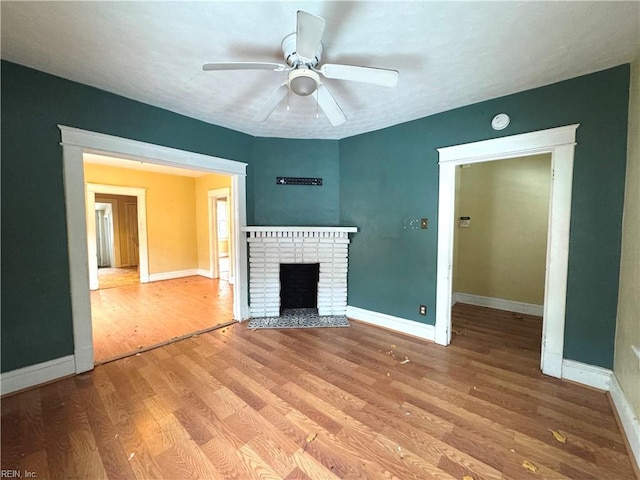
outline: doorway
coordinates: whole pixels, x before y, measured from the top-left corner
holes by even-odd
[[[456,166],[456,186],[454,230],[453,293],[452,333],[460,336],[476,330],[475,338],[485,336],[504,347],[509,339],[516,346],[516,353],[526,347],[539,363],[543,311],[551,172],[551,158],[548,153],[497,161]],[[464,305],[477,308],[460,308]]]
[[[227,281],[232,285],[234,282],[233,268],[233,235],[236,233],[232,231],[230,219],[231,219],[231,197],[229,188],[220,188],[208,191],[208,203],[210,242],[209,248],[210,266],[210,270],[212,278],[218,278]]]
[[[104,363],[226,324],[232,319],[231,299],[234,290],[228,283],[211,277],[199,268],[206,260],[201,257],[208,240],[207,193],[211,185],[228,186],[218,199],[220,233],[228,243],[229,214],[220,208],[228,204],[230,177],[186,168],[171,168],[115,158],[106,155],[88,154],[84,156],[84,176],[94,195],[96,207],[107,204],[114,213],[115,235],[108,231],[111,226],[100,210],[96,214],[97,265],[99,290],[91,292],[92,326],[95,364]],[[127,282],[129,272],[137,274],[138,252],[137,197],[98,192],[110,191],[110,186],[91,183],[104,181],[118,184],[118,189],[132,188],[145,191],[147,224],[139,227],[147,230],[146,250],[149,256],[149,283]],[[110,248],[117,254],[117,261],[108,260],[103,253]],[[112,245],[105,245],[107,238]]]
[[[96,227],[96,247],[98,282],[98,288],[103,289],[135,284],[140,283],[139,276],[139,241],[137,219],[137,198],[132,196],[113,195],[100,193],[95,193]]]
[[[456,171],[456,194],[455,198],[453,284],[454,300],[515,312],[542,316],[543,308],[551,174],[551,159],[549,154],[543,154],[496,161],[457,166]]]
[[[152,163],[181,168],[188,168],[231,176],[231,199],[234,210],[233,229],[237,231],[246,226],[246,164],[239,162],[98,133],[59,125],[62,137],[64,182],[70,271],[71,303],[73,319],[75,372],[80,373],[93,369],[94,363],[89,282],[87,271],[91,267],[86,247],[93,248],[87,238],[88,222],[86,204],[89,195],[85,195],[83,168],[83,153],[97,153],[142,162]],[[249,318],[247,279],[247,251],[239,246],[240,236],[234,238],[235,261],[234,270],[236,286],[233,290],[233,318],[237,321]],[[148,282],[148,270],[142,250],[146,243],[140,229],[140,269],[145,268]],[[138,197],[138,226],[143,222],[143,203]]]
[[[453,239],[455,196],[455,170],[458,165],[479,163],[536,154],[550,153],[552,173],[546,264],[541,361],[541,372],[554,377],[562,378],[569,238],[569,229],[571,210],[571,196],[576,130],[580,124],[568,126],[438,149],[440,166],[438,218],[438,243],[435,342],[447,346],[451,340],[452,327],[451,322],[453,257]]]
[[[98,222],[98,215],[91,213],[96,211],[96,205],[109,204],[111,208],[113,233],[111,235],[113,245],[112,268],[126,268],[120,272],[112,272],[114,277],[125,277],[129,285],[134,278],[138,278],[136,283],[147,283],[149,279],[147,240],[146,203],[146,190],[142,188],[127,187],[123,186],[88,183],[86,187],[85,201],[86,205],[86,231],[89,266],[89,290],[96,290],[101,287],[100,278],[100,267],[99,248],[101,244],[99,239],[100,229],[106,227]],[[107,282],[119,284],[120,279],[111,278]]]

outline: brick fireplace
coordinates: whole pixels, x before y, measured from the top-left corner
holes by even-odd
[[[252,317],[276,317],[280,315],[281,304],[280,295],[280,264],[319,264],[319,277],[317,289],[317,309],[320,316],[345,314],[347,303],[347,282],[349,233],[357,232],[357,227],[246,226],[242,230],[246,232],[249,245],[249,280],[250,312]]]

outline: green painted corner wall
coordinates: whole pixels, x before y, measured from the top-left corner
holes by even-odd
[[[295,221],[317,225],[338,223],[338,141],[262,139],[190,118],[6,61],[1,62],[2,207],[2,253],[3,257],[1,371],[5,372],[72,354],[73,343],[63,179],[59,124],[248,163],[247,174],[247,207],[249,224],[284,224]],[[302,222],[291,208],[294,190],[271,191],[270,187],[275,186],[275,175],[292,176],[323,176],[327,185],[305,198],[302,204],[310,221]],[[260,201],[256,212],[256,192],[259,196],[274,195],[272,200]]]
[[[349,287],[349,305],[430,324],[435,324],[436,259],[437,252],[438,148],[578,123],[573,185],[565,345],[565,358],[608,368],[612,367],[615,329],[626,153],[627,117],[629,90],[629,64],[618,67],[528,91],[468,106],[377,131],[345,139],[340,142],[340,214],[342,223],[357,225],[360,229],[353,239],[350,251]],[[491,130],[491,118],[500,111],[511,115],[511,125],[501,133]],[[429,230],[405,229],[406,218],[430,217]],[[428,317],[418,316],[418,304],[429,305]]]
[[[215,126],[21,66],[3,61],[1,65],[2,139],[2,255],[3,261],[1,366],[3,372],[73,354],[73,341],[62,164],[59,124],[242,161],[249,159],[252,136]]]
[[[304,140],[260,137],[254,139],[251,161],[251,186],[250,190],[253,194],[252,212],[255,225],[332,226],[339,225],[339,171],[338,140]],[[277,185],[275,181],[277,176],[304,177],[319,177],[323,179],[322,186]]]
[[[538,89],[466,107],[340,141],[258,138],[212,125],[18,65],[2,61],[2,167],[2,253],[3,257],[2,310],[2,372],[73,354],[66,230],[59,124],[110,134],[248,163],[247,176],[247,219],[249,224],[332,225],[356,225],[360,231],[352,236],[349,281],[349,305],[433,324],[435,308],[437,199],[438,175],[436,148],[580,122],[573,193],[565,357],[608,368],[612,365],[620,248],[620,229],[623,197],[629,69],[627,65]],[[275,186],[275,176],[323,177],[324,187]],[[490,119],[501,110],[513,116],[510,127],[499,135],[489,128]],[[429,230],[414,229],[416,219],[429,217]],[[417,315],[417,306],[424,302],[430,307],[427,318]]]

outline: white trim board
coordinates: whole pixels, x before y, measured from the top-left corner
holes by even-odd
[[[0,394],[4,395],[45,383],[65,377],[76,373],[74,355],[67,356],[3,373],[0,376]]]
[[[609,392],[613,404],[618,414],[622,428],[630,447],[633,459],[634,459],[639,471],[640,469],[640,422],[633,410],[620,386],[616,376],[612,374]]]
[[[453,304],[458,303],[487,307],[496,309],[530,315],[543,316],[543,306],[503,299],[481,296],[458,292],[453,294]]]
[[[61,132],[61,143],[63,151],[63,167],[66,219],[68,238],[68,249],[74,348],[75,374],[93,369],[94,364],[89,283],[89,264],[87,248],[87,228],[83,163],[83,153],[106,154],[120,158],[230,175],[233,212],[233,227],[238,233],[246,224],[246,163],[225,159],[83,130],[66,126],[58,125]],[[235,272],[237,283],[233,297],[233,318],[240,321],[249,317],[247,270],[247,251],[238,234],[235,239]]]
[[[605,391],[609,391],[612,375],[612,371],[603,367],[595,366],[572,360],[564,359],[562,362],[562,379],[564,379]]]
[[[149,281],[152,282],[167,280],[186,277],[192,276],[196,276],[200,275],[200,269],[189,269],[187,270],[173,271],[150,274]]]
[[[197,275],[205,277],[211,279],[216,278],[213,276],[213,272],[210,270],[198,268],[197,271]]]
[[[436,303],[435,342],[447,346],[451,340],[451,320],[454,220],[456,167],[460,165],[507,159],[550,152],[552,173],[547,249],[541,361],[542,373],[558,378],[562,378],[562,364],[564,348],[564,338],[571,201],[576,130],[580,124],[575,124],[556,128],[454,146],[439,148],[439,180]]]
[[[398,332],[431,341],[434,340],[434,325],[425,324],[415,321],[376,312],[348,305],[346,308],[346,316],[350,318]]]

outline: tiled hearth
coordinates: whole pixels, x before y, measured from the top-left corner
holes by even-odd
[[[322,316],[329,315],[344,315],[346,311],[347,293],[347,282],[349,233],[357,232],[357,227],[246,226],[242,230],[248,233],[249,251],[249,281],[250,311],[252,317],[270,317],[280,315],[280,263],[319,263],[320,267],[317,300],[318,315]]]

